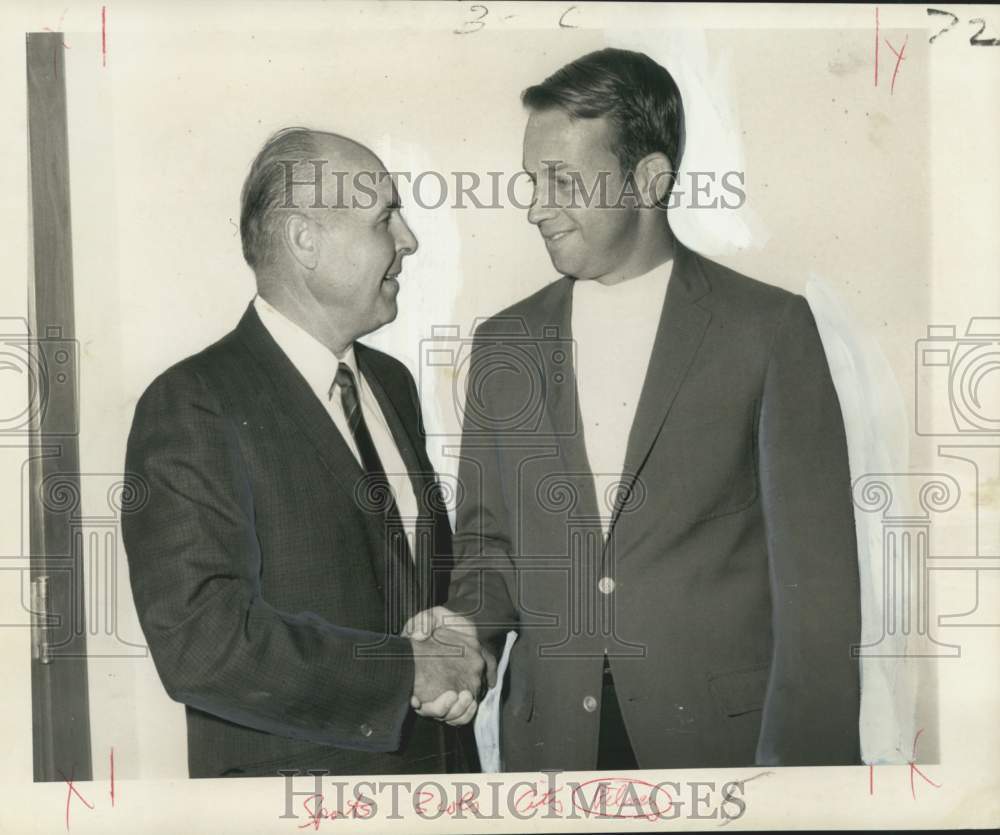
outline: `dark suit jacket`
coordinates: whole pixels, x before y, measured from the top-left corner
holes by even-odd
[[[858,563],[846,441],[839,404],[813,317],[804,298],[737,274],[677,244],[673,271],[627,449],[626,483],[606,546],[599,524],[598,502],[616,498],[597,494],[588,464],[569,350],[573,278],[563,277],[480,326],[473,344],[460,478],[467,497],[458,509],[451,607],[473,613],[483,639],[498,641],[510,623],[518,629],[502,711],[502,753],[507,770],[590,769],[596,767],[603,656],[608,651],[623,716],[641,768],[859,763],[859,672],[850,647],[860,639]],[[609,594],[598,587],[605,575],[616,582]],[[614,328],[605,335],[609,352],[615,350]]]
[[[313,391],[267,332],[251,305],[235,330],[214,345],[172,367],[153,382],[138,402],[128,443],[126,475],[142,506],[124,516],[122,526],[136,608],[157,669],[169,696],[187,706],[189,768],[191,777],[272,775],[282,768],[325,769],[334,774],[442,772],[451,769],[456,732],[444,724],[416,717],[409,705],[415,668],[408,640],[387,634],[384,596],[386,533],[382,511],[354,494],[363,472]],[[402,364],[386,354],[358,344],[356,360],[379,401],[412,479],[421,509],[416,552],[426,604],[441,599],[446,588],[451,549],[450,528],[419,430],[419,407],[413,378]],[[437,569],[437,591],[427,580]]]

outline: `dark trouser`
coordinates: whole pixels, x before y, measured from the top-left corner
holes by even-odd
[[[605,657],[599,735],[598,770],[639,769],[619,706],[614,683],[607,657]]]

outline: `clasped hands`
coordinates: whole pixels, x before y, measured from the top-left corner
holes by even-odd
[[[468,619],[442,606],[436,606],[416,614],[404,626],[400,636],[410,638],[414,658],[415,674],[411,705],[419,715],[434,718],[452,725],[465,725],[474,718],[479,700],[496,681],[497,663],[494,654],[479,644],[475,625]]]

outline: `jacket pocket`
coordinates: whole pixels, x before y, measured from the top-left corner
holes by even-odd
[[[762,709],[766,695],[770,667],[769,663],[708,674],[709,688],[717,704],[727,717],[734,717]]]

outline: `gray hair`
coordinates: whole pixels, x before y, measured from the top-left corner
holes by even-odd
[[[281,233],[277,209],[284,205],[289,197],[285,192],[289,162],[293,171],[303,163],[318,157],[317,131],[301,127],[288,127],[278,131],[269,137],[253,162],[242,188],[241,197],[240,230],[244,258],[254,271],[272,262]]]

